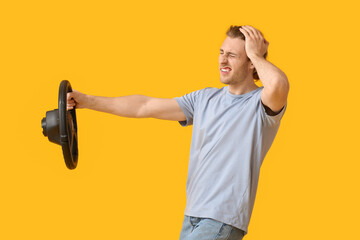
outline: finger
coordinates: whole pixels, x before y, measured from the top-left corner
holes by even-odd
[[[245,30],[246,29],[242,27],[241,29],[240,27],[240,31],[244,34],[245,38],[246,39],[250,39],[249,33]]]
[[[256,39],[257,37],[254,33],[252,29],[248,26],[246,25],[247,26],[243,26],[243,30],[244,29],[248,32],[249,36],[253,39]]]
[[[269,46],[269,42],[268,41],[264,39],[264,42],[267,48]]]
[[[244,34],[247,39],[250,39],[251,37],[249,32],[250,31],[246,29],[246,26],[242,26],[240,29],[240,31]]]
[[[77,106],[74,104],[69,104],[68,103],[67,108],[71,108]]]
[[[71,109],[76,106],[76,103],[74,102],[69,102],[71,103],[67,103],[67,109]]]
[[[257,29],[251,26],[249,26],[249,27],[256,36],[260,39],[264,38],[263,37],[262,33]]]
[[[71,97],[71,92],[68,92],[67,95],[67,100],[69,100],[73,97]]]
[[[262,39],[262,34],[258,30],[251,26],[247,26],[247,27],[249,30],[254,36],[254,38],[258,39]]]

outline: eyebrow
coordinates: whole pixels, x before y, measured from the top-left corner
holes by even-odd
[[[232,52],[228,52],[229,54],[237,56],[237,54]],[[222,49],[220,49],[220,53],[221,51],[224,52],[224,50]]]

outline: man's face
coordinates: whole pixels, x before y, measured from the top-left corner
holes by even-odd
[[[245,41],[240,38],[234,38],[226,37],[220,49],[219,63],[220,77],[220,81],[225,84],[235,85],[244,81],[248,78],[252,78],[253,69],[251,67],[251,61],[247,57],[245,49]]]

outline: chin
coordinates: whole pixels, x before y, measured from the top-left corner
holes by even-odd
[[[220,82],[224,84],[228,84],[227,85],[231,83],[231,79],[224,79],[220,77]]]

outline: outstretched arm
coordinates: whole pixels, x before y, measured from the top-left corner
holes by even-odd
[[[75,107],[80,109],[85,108],[117,115],[119,116],[133,118],[155,118],[167,120],[184,121],[186,117],[176,100],[171,98],[155,98],[142,95],[133,95],[117,97],[105,97],[89,95],[73,90],[74,91],[67,94],[67,109],[69,110]]]
[[[255,68],[262,83],[264,88],[261,94],[261,98],[262,102],[266,107],[270,108],[271,112],[276,114],[278,112],[283,108],[287,100],[289,89],[289,83],[287,77],[284,72],[268,61],[264,58],[264,54],[266,53],[269,43],[265,40],[260,31],[250,26],[243,26],[239,29],[245,36],[245,48],[247,55],[250,59]]]

